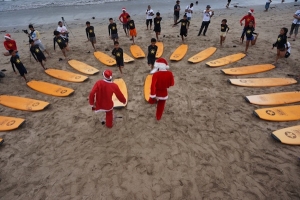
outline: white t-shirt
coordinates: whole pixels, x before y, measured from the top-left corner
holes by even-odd
[[[154,17],[149,14],[153,13],[154,15],[154,11],[152,9],[148,10],[147,8],[146,13],[146,19],[151,19]]]
[[[300,24],[300,20],[299,19],[295,19],[294,17],[293,24]],[[296,15],[299,17],[300,17],[300,10],[297,10],[295,14]]]
[[[286,47],[287,49],[288,47],[287,52],[291,53],[291,47],[290,42],[287,42]]]
[[[31,39],[34,40],[34,44],[38,44],[42,42],[41,41],[39,38],[39,32],[35,30],[34,31],[31,35]]]
[[[60,27],[59,25],[57,28],[58,33],[59,32],[62,33],[67,32],[67,28],[64,26]],[[66,36],[65,35],[61,35],[62,38],[66,38]]]
[[[266,1],[266,3],[271,3],[272,1],[273,0],[270,0]]]
[[[187,17],[190,17],[191,19],[192,15],[193,8],[194,7],[190,8],[189,4],[186,8],[186,10],[190,11],[188,12],[186,12]]]
[[[212,13],[211,11],[208,13],[207,14],[205,9],[203,12],[203,21],[210,21],[210,20]]]

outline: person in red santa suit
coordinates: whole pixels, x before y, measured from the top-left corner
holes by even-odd
[[[3,43],[4,46],[7,51],[8,52],[3,53],[3,55],[8,56],[12,55],[9,52],[9,50],[13,50],[17,51],[17,46],[15,40],[12,39],[10,34],[7,34],[4,36],[5,40]],[[19,56],[18,53],[17,55]]]
[[[112,100],[113,93],[114,94],[115,94],[118,100],[123,103],[125,104],[126,100],[119,88],[118,85],[112,82],[112,71],[110,70],[104,70],[103,75],[104,79],[96,82],[91,91],[89,97],[89,102],[92,107],[92,111],[93,109],[96,113],[99,112],[106,112],[106,121],[101,123],[103,124],[105,123],[108,128],[112,128],[113,124],[113,110],[114,104]]]
[[[153,104],[157,102],[156,119],[159,120],[161,119],[164,109],[166,101],[168,98],[168,89],[169,87],[174,85],[174,77],[172,72],[167,70],[169,67],[167,62],[164,58],[160,58],[155,61],[154,65],[154,69],[149,73],[153,73],[152,79],[150,96],[149,101],[150,104]]]

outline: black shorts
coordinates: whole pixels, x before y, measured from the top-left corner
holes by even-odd
[[[154,65],[156,58],[154,57],[155,58],[151,57],[147,57],[148,63],[148,65]]]
[[[68,46],[66,44],[62,44],[60,45],[59,46],[61,50],[62,50]]]
[[[20,66],[16,67],[18,71],[21,76],[25,76],[23,75],[28,73],[27,72],[26,68],[22,65],[23,66]]]
[[[151,27],[152,23],[152,19],[146,19],[146,24],[148,27],[149,23]]]
[[[161,32],[161,27],[154,27],[154,32],[159,33]]]
[[[280,51],[285,51],[287,49],[284,47],[278,47],[276,48]]]
[[[187,37],[187,30],[180,30],[180,35],[183,36]]]
[[[38,61],[41,62],[44,60],[45,62],[46,58],[43,53],[41,56],[40,54],[37,58]]]
[[[285,58],[287,58],[291,55],[289,54],[291,53],[287,52],[286,51]]]
[[[121,60],[116,60],[118,68],[119,67],[124,66],[124,60],[123,59]]]

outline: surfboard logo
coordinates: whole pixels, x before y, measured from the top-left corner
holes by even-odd
[[[67,90],[63,90],[59,93],[63,94],[67,92]]]
[[[80,76],[75,76],[75,79],[80,79],[82,77]]]
[[[13,126],[11,125],[15,124],[16,121],[14,120],[12,120],[6,123],[7,126]]]
[[[274,116],[275,114],[275,112],[271,110],[266,110],[266,113],[269,115]]]
[[[293,139],[295,139],[297,137],[296,134],[295,134],[291,132],[287,131],[286,133],[285,131],[285,135],[290,138]]]
[[[38,102],[36,102],[32,104],[32,107],[35,107],[39,105],[41,103]]]

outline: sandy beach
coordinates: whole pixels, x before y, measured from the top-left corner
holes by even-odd
[[[170,62],[169,58],[172,53],[181,43],[179,35],[180,26],[172,28],[173,15],[170,11],[162,14],[162,39],[165,49],[162,57],[166,58],[175,77],[175,86],[169,89],[169,97],[161,122],[155,119],[155,106],[147,103],[144,99],[143,87],[145,79],[149,72],[146,57],[125,65],[123,78],[127,85],[129,97],[127,108],[115,110],[115,115],[124,117],[116,120],[112,129],[108,129],[100,123],[98,117],[91,111],[87,98],[92,87],[97,80],[102,79],[101,73],[91,76],[85,83],[69,83],[48,76],[37,62],[30,62],[27,36],[22,32],[23,26],[14,26],[1,27],[1,39],[8,31],[17,42],[21,59],[28,71],[28,78],[66,86],[74,89],[75,93],[69,97],[61,98],[42,94],[27,87],[23,79],[13,73],[8,57],[1,56],[0,69],[6,69],[6,77],[0,80],[1,94],[21,96],[51,102],[50,106],[41,112],[26,112],[0,106],[1,115],[25,118],[26,122],[17,130],[0,133],[5,142],[0,148],[0,199],[11,200],[52,200],[83,199],[87,200],[134,199],[176,200],[207,199],[300,199],[299,165],[300,147],[281,144],[273,139],[270,135],[272,131],[292,126],[299,125],[299,121],[287,122],[274,122],[264,121],[252,115],[253,110],[264,107],[248,104],[243,96],[268,93],[299,90],[299,84],[287,86],[266,88],[249,88],[233,86],[226,82],[230,78],[240,78],[224,75],[219,69],[259,64],[274,63],[276,51],[271,49],[282,26],[290,29],[294,12],[300,8],[293,3],[271,4],[270,12],[263,12],[265,6],[253,6],[257,23],[256,31],[260,34],[256,45],[249,48],[248,56],[238,62],[219,68],[206,67],[205,62],[228,55],[244,51],[246,45],[239,42],[242,29],[238,21],[246,14],[250,7],[223,9],[216,10],[206,36],[197,36],[202,19],[200,12],[206,5],[196,6],[186,42],[190,46],[186,55],[180,62]],[[93,56],[91,43],[86,43],[85,26],[86,17],[95,28],[97,43],[97,49],[110,55],[113,45],[107,34],[108,17],[92,19],[86,14],[78,14],[77,20],[68,21],[68,27],[71,31],[69,58],[84,62],[102,71],[109,68],[113,71],[115,79],[119,75],[117,67],[106,67]],[[62,55],[61,50],[53,51],[53,31],[57,26],[60,16],[48,24],[37,24],[36,29],[41,33],[42,41],[52,55],[45,67],[65,70],[78,73],[64,61],[57,61]],[[289,60],[280,60],[275,69],[264,73],[243,76],[243,78],[258,77],[287,77],[287,74],[299,74],[300,39],[291,42],[292,50]],[[142,12],[134,15],[138,35],[136,42],[146,53],[150,40],[156,34],[151,30],[146,31],[145,18]],[[188,64],[188,58],[212,45],[218,48],[215,54],[205,61],[198,64]],[[223,48],[219,46],[220,23],[226,17],[230,29]],[[125,35],[118,21],[119,42],[125,53],[131,55],[129,49],[131,42]],[[120,15],[120,8],[111,12],[115,20]],[[27,13],[23,19],[31,17]],[[182,8],[189,4],[184,2]],[[164,2],[162,8],[169,3]]]

